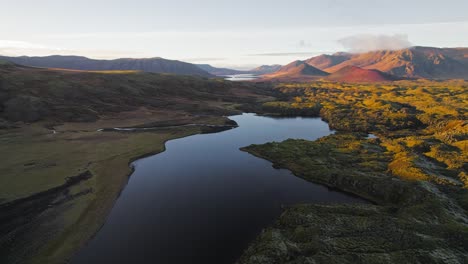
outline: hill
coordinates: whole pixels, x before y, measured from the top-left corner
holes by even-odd
[[[214,76],[192,64],[175,60],[169,60],[161,58],[152,58],[138,59],[126,58],[111,60],[97,60],[79,56],[63,56],[53,55],[55,56],[37,57],[29,57],[25,56],[17,57],[12,57],[0,56],[0,60],[4,60],[23,65],[48,68],[58,68],[79,70],[96,71],[123,70],[135,70],[147,72],[176,74],[183,75],[188,75],[208,77]]]
[[[376,70],[363,69],[355,66],[346,66],[326,77],[325,79],[332,81],[339,82],[361,82],[372,83],[379,82],[394,81],[399,79],[399,78],[383,72]]]
[[[144,107],[169,111],[184,111],[196,114],[227,114],[222,102],[231,102],[246,103],[254,101],[261,91],[244,84],[200,77],[150,73],[135,71],[111,71],[95,72],[75,70],[49,69],[21,66],[10,63],[0,65],[0,124],[2,119],[11,122],[19,121],[28,122],[47,120],[60,122],[75,121],[95,121],[103,114],[116,113],[133,110],[139,107]]]
[[[408,49],[375,51],[359,54],[350,54],[344,57],[342,52],[333,55],[319,56],[306,60],[309,64],[314,65],[330,73],[335,72],[347,66],[355,66],[366,69],[373,69],[401,77],[436,79],[468,79],[468,49],[464,48],[447,48],[443,49],[428,47],[413,47]],[[342,60],[344,61],[336,63]]]
[[[260,66],[249,71],[252,73],[254,73],[260,75],[268,74],[273,73],[279,70],[282,66],[280,65],[264,65]]]
[[[310,65],[303,61],[298,60],[282,67],[277,71],[273,73],[265,75],[264,76],[265,79],[286,80],[294,80],[298,81],[303,80],[308,80],[315,79],[329,75],[329,74]]]
[[[214,67],[208,64],[196,64],[196,66],[209,73],[213,75],[219,76],[228,75],[245,74],[250,73],[247,71],[243,71],[225,68],[220,68]]]
[[[337,54],[329,55],[323,54],[309,59],[305,61],[308,64],[319,69],[324,70],[331,67],[350,59],[351,55],[352,54],[346,53],[335,53]]]

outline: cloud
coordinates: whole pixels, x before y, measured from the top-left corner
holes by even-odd
[[[395,50],[407,48],[412,46],[412,43],[408,40],[408,36],[403,34],[387,35],[356,35],[340,39],[338,42],[346,49],[351,52],[360,53],[369,51],[382,50]]]

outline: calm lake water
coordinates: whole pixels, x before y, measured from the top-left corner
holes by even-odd
[[[248,114],[229,117],[239,123],[239,128],[213,134],[196,135],[171,141],[166,144],[167,150],[163,153],[139,160],[134,163],[136,169],[108,217],[107,222],[90,243],[76,255],[71,263],[159,263],[163,264],[180,263],[195,263],[214,264],[233,263],[261,230],[274,222],[281,213],[281,206],[305,202],[334,202],[347,203],[362,202],[362,200],[295,177],[290,171],[274,169],[269,162],[238,150],[244,146],[294,138],[313,140],[332,133],[326,123],[317,118],[283,118],[279,119]]]
[[[239,74],[235,75],[231,75],[225,76],[225,79],[231,81],[247,81],[254,80],[260,78],[260,76],[253,74]]]

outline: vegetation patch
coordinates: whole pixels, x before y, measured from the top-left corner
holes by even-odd
[[[269,143],[262,145],[251,145],[243,150],[273,162],[275,167],[288,168],[300,177],[361,196],[375,203],[375,205],[298,205],[287,209],[273,226],[266,229],[251,245],[237,263],[407,263],[465,263],[468,259],[468,222],[466,202],[467,189],[418,180],[408,181],[394,176],[388,169],[393,156],[378,144],[379,139],[367,139],[357,134],[339,134],[325,137],[313,142],[302,140],[289,140],[279,143]]]
[[[301,113],[315,112],[320,104],[319,115],[340,132],[312,142],[304,140],[289,140],[279,143],[245,146],[244,151],[273,162],[273,166],[289,169],[299,177],[358,195],[372,201],[375,205],[299,205],[288,208],[274,225],[266,229],[251,245],[237,263],[252,263],[468,263],[468,205],[467,172],[468,152],[466,146],[468,138],[466,82],[460,81],[432,82],[428,81],[401,81],[387,84],[351,84],[320,82],[296,84],[278,84],[276,88],[284,94],[283,101],[264,104],[264,109],[278,114]],[[379,137],[369,139],[366,134],[371,133]]]

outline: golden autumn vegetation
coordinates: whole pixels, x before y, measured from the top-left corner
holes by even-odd
[[[283,93],[282,101],[264,103],[264,110],[284,115],[299,113],[319,116],[328,121],[330,126],[337,130],[335,134],[313,141],[296,139],[249,146],[241,149],[249,153],[272,162],[275,168],[287,168],[299,177],[365,198],[373,204],[302,204],[287,207],[276,223],[264,230],[251,244],[237,264],[324,263],[376,263],[468,263],[468,208],[467,141],[468,137],[467,112],[467,83],[462,81],[433,82],[427,81],[403,81],[386,84],[350,84],[323,82],[287,84],[279,84],[276,88]]]
[[[445,81],[435,81],[420,80],[416,81],[403,81],[381,84],[354,84],[323,82],[284,84],[277,85],[277,89],[288,96],[284,101],[271,102],[264,104],[264,111],[285,115],[298,114],[313,115],[319,116],[328,121],[331,127],[343,131],[356,131],[378,134],[380,141],[380,145],[393,154],[393,158],[388,167],[389,171],[402,178],[420,180],[429,180],[457,185],[462,184],[468,186],[466,176],[468,156],[468,125],[467,121],[468,97],[468,82],[459,80]]]

